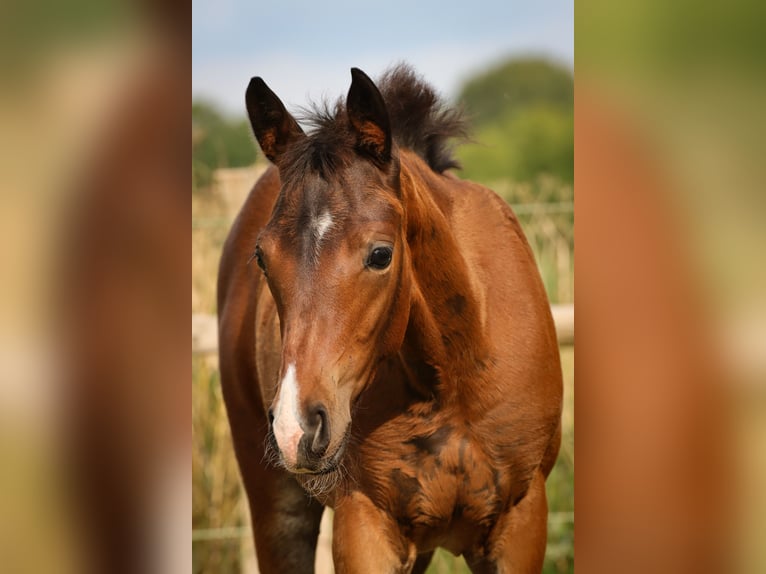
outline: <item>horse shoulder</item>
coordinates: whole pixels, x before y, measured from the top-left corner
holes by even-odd
[[[457,241],[483,300],[486,332],[492,349],[491,367],[486,374],[489,384],[507,390],[508,404],[498,404],[486,417],[487,429],[477,429],[480,435],[491,436],[498,425],[522,429],[532,421],[536,431],[523,448],[515,444],[501,445],[498,451],[513,452],[517,458],[516,465],[534,467],[548,444],[548,435],[554,433],[560,417],[562,384],[558,346],[548,300],[534,257],[518,221],[509,206],[490,189],[468,182],[460,182],[456,189],[452,220]]]

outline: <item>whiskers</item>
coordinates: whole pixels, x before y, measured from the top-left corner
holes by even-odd
[[[337,450],[339,456],[326,461],[316,474],[291,472],[284,463],[280,454],[273,431],[270,427],[264,440],[262,464],[267,465],[284,470],[294,476],[309,495],[315,498],[321,499],[330,495],[339,488],[344,488],[347,483],[355,481],[347,466],[345,454],[348,444],[355,442],[348,428],[343,441],[343,446]]]
[[[356,483],[353,475],[349,470],[347,463],[348,446],[353,441],[349,426],[343,439],[342,445],[337,452],[342,454],[334,460],[328,462],[326,468],[318,474],[308,475],[300,475],[300,481],[304,489],[312,496],[320,499],[335,492],[339,489],[346,488],[350,482]]]
[[[269,428],[264,439],[264,446],[263,450],[264,452],[261,463],[265,465],[284,469],[286,468],[281,458],[273,431],[270,427]]]
[[[344,484],[349,474],[345,463],[341,461],[330,471],[322,474],[306,475],[300,475],[300,481],[304,489],[309,495],[320,499],[332,493]]]

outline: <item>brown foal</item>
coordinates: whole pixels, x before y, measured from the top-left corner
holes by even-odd
[[[447,144],[451,137],[464,135],[460,114],[443,107],[431,88],[404,65],[387,72],[377,85],[355,68],[346,101],[307,117],[312,129],[306,134],[260,77],[251,80],[245,96],[251,124],[264,154],[274,163],[255,185],[232,228],[224,249],[219,276],[220,370],[234,443],[251,510],[259,567],[264,573],[313,572],[317,536],[324,505],[334,507],[333,558],[338,573],[423,572],[437,546],[464,555],[473,572],[540,572],[546,547],[547,507],[544,484],[559,450],[562,386],[558,347],[546,295],[529,246],[511,209],[489,189],[454,177],[448,170],[456,166]]]

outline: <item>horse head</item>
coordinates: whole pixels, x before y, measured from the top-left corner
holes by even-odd
[[[282,463],[290,472],[320,474],[332,472],[342,458],[349,436],[354,403],[371,381],[381,360],[399,351],[408,323],[411,288],[404,207],[400,196],[399,163],[384,99],[375,84],[360,70],[352,68],[352,81],[344,106],[340,102],[334,112],[314,120],[320,126],[307,135],[277,97],[260,78],[252,78],[246,93],[246,104],[253,131],[264,153],[278,168],[282,187],[269,221],[258,237],[254,257],[263,273],[277,307],[281,336],[281,362],[275,396],[269,408],[270,425]]]

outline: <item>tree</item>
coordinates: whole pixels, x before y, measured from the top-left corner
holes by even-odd
[[[473,140],[477,143],[462,147],[459,155],[464,167],[464,177],[486,181],[509,179],[516,181],[531,181],[542,174],[550,174],[570,184],[573,180],[573,79],[570,71],[554,63],[538,58],[510,59],[492,69],[469,80],[460,93],[460,99],[473,123]]]
[[[221,167],[239,167],[251,165],[256,160],[256,149],[247,120],[230,120],[222,116],[211,104],[203,102],[192,102],[192,165],[195,188],[207,186],[211,183],[214,170]]]

